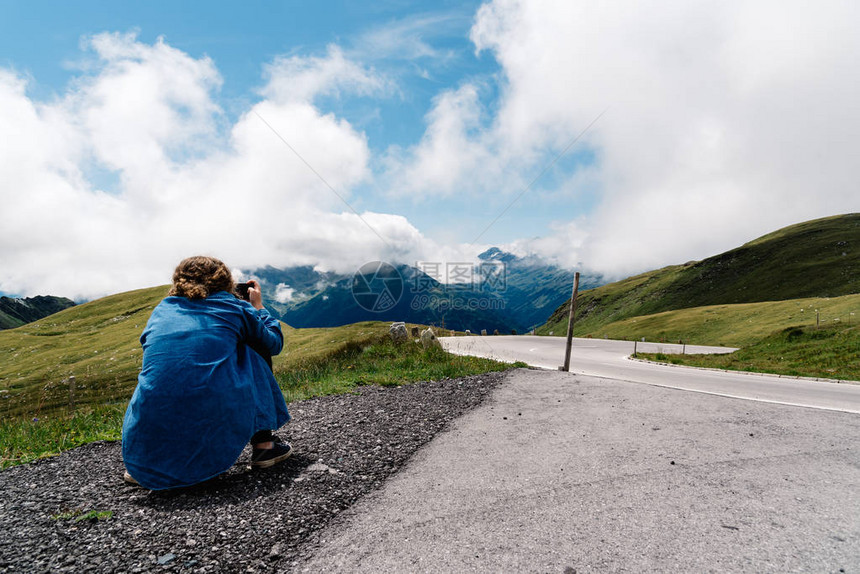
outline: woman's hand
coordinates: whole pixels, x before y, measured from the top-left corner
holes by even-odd
[[[262,294],[261,288],[259,284],[256,280],[247,281],[250,285],[248,292],[249,300],[253,307],[257,309],[263,309]]]

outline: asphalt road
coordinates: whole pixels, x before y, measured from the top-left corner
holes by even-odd
[[[570,369],[571,373],[602,377],[622,381],[641,383],[772,403],[860,413],[860,384],[839,383],[818,381],[650,364],[629,359],[634,350],[634,342],[592,339],[574,339]],[[521,361],[533,366],[556,370],[564,362],[565,339],[560,337],[517,336],[473,336],[441,338],[442,343],[450,352],[494,358],[508,362]],[[685,346],[674,344],[636,343],[638,352],[689,353],[729,353],[735,349],[720,347]]]
[[[415,455],[406,468],[342,515],[336,524],[322,532],[317,553],[297,570],[315,572],[544,572],[562,574],[599,572],[859,572],[860,557],[860,416],[850,413],[752,401],[556,371],[514,370],[481,406],[458,419]]]

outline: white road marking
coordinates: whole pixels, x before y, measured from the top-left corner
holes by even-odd
[[[571,374],[644,384],[738,399],[860,414],[860,384],[841,384],[804,380],[794,380],[752,373],[724,371],[654,364],[628,360],[633,350],[632,342],[607,340],[603,341],[574,339]],[[555,370],[563,363],[566,339],[559,337],[511,336],[473,337],[441,338],[445,348],[454,353],[484,356],[508,362],[521,361],[536,367]],[[680,353],[683,346],[647,343],[638,343],[640,352],[656,348],[665,353]],[[727,353],[735,349],[689,345],[685,348],[688,353]],[[481,339],[481,346],[493,352],[476,349],[477,339]]]

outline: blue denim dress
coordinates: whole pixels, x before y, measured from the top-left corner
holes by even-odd
[[[128,471],[145,489],[158,490],[194,485],[222,473],[232,466],[253,434],[260,430],[280,428],[290,417],[283,395],[265,359],[252,349],[251,344],[277,355],[283,347],[283,337],[278,319],[227,292],[218,292],[198,301],[182,297],[167,297],[154,310],[140,339],[143,349],[143,364],[135,390],[124,418],[122,444],[123,460]]]

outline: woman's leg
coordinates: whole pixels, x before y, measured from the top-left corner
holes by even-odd
[[[266,430],[255,433],[251,438],[252,450],[252,466],[266,468],[284,460],[290,456],[292,452],[292,448],[289,444],[276,442],[270,430]]]
[[[257,431],[251,438],[250,441],[252,447],[260,449],[268,449],[273,448],[273,438],[272,431],[268,429]]]

